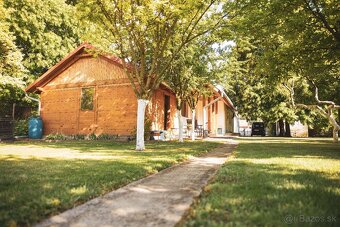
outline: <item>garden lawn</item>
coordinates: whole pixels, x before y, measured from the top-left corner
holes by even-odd
[[[240,143],[230,159],[223,166],[219,171],[214,181],[205,188],[205,192],[192,209],[189,217],[182,223],[187,226],[283,226],[287,225],[296,226],[340,226],[340,144],[333,144],[330,139],[325,140],[309,139],[265,139],[257,137],[246,139],[239,139]]]
[[[169,142],[154,142],[146,144],[147,150],[143,152],[134,151],[135,143],[102,142],[94,141],[73,141],[56,143],[38,142],[0,143],[0,226],[30,225],[43,219],[103,194],[184,160],[193,155],[198,155],[216,147],[218,143],[206,142],[187,142],[183,143]]]

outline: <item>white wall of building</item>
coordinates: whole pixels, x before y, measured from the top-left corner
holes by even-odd
[[[240,133],[240,121],[236,113],[233,119],[233,133]]]
[[[239,133],[239,119],[236,117],[230,119],[226,119],[227,115],[227,113],[230,115],[229,110],[226,109],[226,105],[223,100],[218,100],[214,105],[214,112],[212,112],[212,106],[209,107],[211,108],[207,108],[207,112],[206,117],[207,117],[206,122],[210,121],[212,125],[211,126],[211,134],[220,135],[225,135],[226,132],[228,128],[229,133],[231,129],[233,133]],[[204,124],[203,119],[203,101],[201,98],[198,102],[196,109],[196,117],[197,123],[196,127],[198,126],[202,126],[202,128]],[[184,129],[185,128],[187,127],[187,119],[192,119],[193,121],[192,116],[191,110],[188,105],[188,117],[182,117]],[[175,126],[173,127],[178,129],[178,119],[176,114],[174,125]],[[227,127],[227,124],[234,124],[232,125],[231,125]],[[206,124],[206,127],[208,127],[208,124]],[[217,115],[216,112],[216,108],[217,110]],[[227,110],[228,112],[226,113]]]
[[[223,101],[221,100],[217,102],[218,108],[217,120],[216,124],[217,124],[216,130],[216,134],[220,135],[224,135],[226,131],[226,126],[225,128],[226,123],[225,118],[225,109],[224,105],[225,105]],[[218,128],[220,128],[222,129],[221,134],[218,134]]]
[[[295,121],[294,123],[290,125],[291,135],[293,137],[308,137],[308,125],[305,125],[303,124],[299,121]]]
[[[201,100],[199,100],[196,108],[196,115],[197,123],[198,125],[202,125],[203,127],[203,101]]]

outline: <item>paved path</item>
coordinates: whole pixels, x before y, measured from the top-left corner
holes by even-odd
[[[92,227],[99,226],[103,227],[110,226],[173,226],[180,221],[182,217],[188,210],[196,197],[201,193],[202,189],[215,174],[218,168],[225,162],[227,157],[236,145],[229,142],[202,157],[195,157],[184,163],[171,167],[160,172],[130,184],[115,191],[109,193],[101,197],[91,200],[86,203],[58,215],[50,218],[36,225],[40,227],[45,226],[53,226]]]

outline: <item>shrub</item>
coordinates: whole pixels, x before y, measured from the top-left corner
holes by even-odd
[[[97,136],[93,133],[89,135],[88,134],[88,139],[91,140],[97,140]]]
[[[75,135],[70,135],[69,138],[71,140],[85,140],[85,135],[83,134],[73,134]]]
[[[67,138],[68,137],[62,134],[50,134],[46,136],[45,139],[46,140],[66,140]]]
[[[28,119],[21,119],[23,120],[19,120],[15,121],[14,131],[14,135],[17,136],[28,136]]]
[[[151,135],[152,121],[148,115],[145,116],[144,125],[144,139],[146,140],[150,140]],[[132,136],[133,134],[136,139],[137,132],[137,128],[134,128],[132,131]]]
[[[144,139],[146,140],[150,140],[151,135],[152,121],[148,116],[145,118],[144,129]]]
[[[114,140],[118,138],[118,135],[108,134],[101,134],[98,136],[97,136],[93,133],[87,136],[83,134],[75,134],[67,136],[62,134],[50,134],[45,137],[46,140],[86,140],[84,139],[91,140]]]
[[[104,134],[100,134],[97,138],[97,140],[114,140],[118,138],[118,135]]]

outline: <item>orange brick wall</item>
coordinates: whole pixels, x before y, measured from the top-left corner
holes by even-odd
[[[105,60],[88,58],[82,58],[49,83],[44,88],[44,92],[41,93],[41,100],[42,104],[41,115],[43,119],[45,135],[53,133],[68,134],[89,134],[94,133],[98,135],[104,133],[108,134],[131,135],[136,127],[137,103],[137,99],[130,84],[126,81],[121,79],[126,78],[126,75],[119,75],[126,73],[114,64],[108,64]],[[175,95],[164,89],[157,89],[148,106],[147,113],[153,121],[153,130],[162,130],[164,127],[164,95],[170,95],[170,117],[169,128],[173,127],[176,108],[175,107]],[[94,106],[94,111],[82,111],[80,107],[81,91],[81,87],[95,87]],[[69,78],[70,83],[66,83]]]

